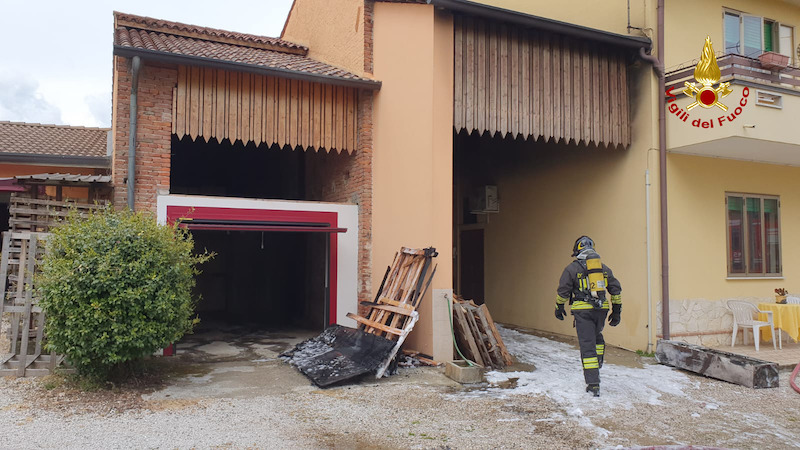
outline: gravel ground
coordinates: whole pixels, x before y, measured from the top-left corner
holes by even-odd
[[[225,355],[190,361],[164,357],[170,379],[89,392],[79,392],[56,376],[40,379],[0,379],[0,423],[5,424],[0,448],[390,448],[606,448],[663,445],[738,448],[796,448],[800,442],[800,396],[789,387],[788,373],[781,373],[781,388],[754,390],[655,365],[645,364],[634,354],[618,350],[610,351],[603,371],[603,395],[597,400],[584,392],[579,373],[575,374],[577,351],[572,344],[503,329],[508,347],[521,362],[509,371],[487,373],[488,383],[464,387],[444,377],[442,368],[403,368],[397,375],[378,381],[368,378],[351,385],[322,390],[313,386],[293,368],[273,357],[280,349],[277,344],[251,342],[239,356],[227,348]],[[247,352],[256,348],[258,358]]]

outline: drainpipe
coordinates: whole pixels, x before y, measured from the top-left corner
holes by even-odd
[[[669,314],[669,280],[668,245],[667,198],[666,158],[666,135],[665,122],[666,118],[665,103],[664,41],[664,0],[658,0],[657,7],[657,58],[647,54],[644,48],[640,48],[640,57],[652,64],[658,75],[658,116],[659,138],[659,173],[660,215],[662,291],[662,339],[670,339]]]
[[[135,184],[135,165],[136,143],[137,125],[138,105],[137,101],[138,89],[138,79],[141,66],[141,61],[139,56],[132,57],[132,79],[130,99],[130,113],[129,136],[128,158],[127,177],[127,203],[130,210],[134,211],[135,194],[134,196]]]
[[[664,0],[658,0],[657,12],[658,18],[658,25],[657,39],[659,66],[660,70],[658,94],[659,135],[660,204],[661,234],[662,298],[662,335],[665,340],[670,340],[669,293],[668,235],[667,206],[667,161],[666,138],[665,82],[664,35]]]
[[[646,211],[646,261],[647,283],[647,326],[648,340],[646,352],[649,353],[652,351],[652,298],[651,262],[650,219],[651,221],[650,212],[650,194],[651,190],[650,173],[649,169],[646,169],[645,174]]]

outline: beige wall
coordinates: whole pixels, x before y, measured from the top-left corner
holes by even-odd
[[[688,112],[689,117],[684,123],[676,114],[667,113],[667,148],[695,154],[697,149],[683,148],[692,145],[729,137],[738,137],[783,143],[800,144],[798,137],[796,125],[800,116],[800,96],[782,92],[782,109],[755,105],[759,88],[750,86],[747,97],[742,96],[745,86],[734,84],[730,86],[733,92],[721,100],[728,108],[728,111],[723,111],[716,107],[709,109],[697,107]],[[693,100],[676,90],[672,91],[678,96],[674,103],[683,111]],[[697,119],[706,122],[714,121],[714,128],[704,128],[692,126],[692,122]],[[736,107],[740,107],[741,102],[745,102],[745,106],[741,108],[741,113],[733,121],[729,120]],[[759,156],[758,145],[754,144],[752,153],[747,159],[758,160]],[[719,117],[725,117],[720,126]],[[752,129],[743,125],[756,125]],[[771,91],[769,87],[764,87],[764,91]]]
[[[557,2],[522,0],[472,0],[478,3],[560,21],[620,34],[628,34],[627,28],[628,22],[628,1],[610,1],[592,0]],[[650,16],[646,14],[646,8],[654,8],[655,2],[650,0],[630,0],[631,26],[643,28],[655,28],[655,24]]]
[[[498,187],[500,213],[490,215],[485,230],[485,300],[496,321],[569,335],[575,334],[571,320],[557,321],[553,316],[557,284],[562,271],[569,262],[574,239],[588,233],[597,243],[599,253],[621,281],[623,288],[623,312],[621,325],[615,328],[606,327],[607,343],[632,349],[646,349],[648,341],[648,313],[647,232],[645,171],[651,171],[651,213],[650,234],[653,304],[651,319],[655,330],[655,304],[660,298],[659,269],[658,212],[658,177],[654,107],[654,79],[648,66],[632,70],[631,76],[640,81],[634,84],[633,109],[633,145],[626,149],[611,149],[559,144],[498,142],[485,150],[497,152],[492,176]]]
[[[800,291],[800,265],[793,257],[793,249],[800,245],[800,235],[796,224],[800,223],[800,168],[720,159],[671,154],[668,161],[669,208],[671,293],[672,299],[704,298],[710,300],[751,297],[770,299],[774,296],[773,289],[784,286],[791,292]],[[781,247],[783,251],[784,280],[743,279],[727,280],[726,216],[724,200],[726,192],[740,192],[780,196]]]
[[[726,8],[779,21],[784,24],[795,27],[795,48],[798,44],[797,34],[800,29],[800,6],[787,1],[773,0],[754,1],[750,0],[668,0],[665,6],[665,65],[667,71],[678,68],[678,65],[687,63],[700,57],[706,36],[710,36],[715,52],[724,52],[723,29],[723,10]]]
[[[297,0],[293,5],[288,17],[281,37],[286,40],[309,47],[308,56],[356,74],[364,74],[364,0]]]
[[[434,246],[439,251],[437,272],[431,287],[440,295],[426,297],[420,307],[420,320],[408,341],[408,347],[433,355],[435,359],[448,360],[452,358],[452,348],[444,298],[446,291],[452,288],[452,221],[452,73],[453,35],[451,18],[434,14],[434,7],[427,5],[375,3],[374,59],[375,77],[383,82],[382,89],[375,95],[373,149],[373,227],[372,244],[374,273],[379,273],[391,262],[395,252],[403,246],[420,248]],[[373,292],[380,286],[381,276],[373,278]]]

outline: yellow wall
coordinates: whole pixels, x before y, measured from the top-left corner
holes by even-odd
[[[577,237],[587,234],[596,241],[598,251],[620,280],[623,287],[623,310],[621,326],[606,329],[605,336],[609,344],[644,350],[648,342],[647,316],[646,199],[645,172],[649,167],[651,174],[651,212],[658,212],[657,152],[655,143],[652,87],[655,83],[648,69],[644,68],[631,75],[643,82],[635,89],[633,143],[629,149],[588,148],[582,145],[515,143],[497,142],[498,166],[494,175],[500,200],[500,213],[490,215],[485,230],[485,298],[496,321],[569,335],[574,334],[571,320],[557,321],[553,315],[558,280],[564,268],[571,260],[572,245]],[[653,214],[651,220],[652,279],[653,305],[660,299],[658,255],[658,216]]]
[[[665,2],[665,64],[667,71],[677,68],[678,65],[687,63],[700,57],[706,36],[710,36],[716,53],[724,51],[723,30],[723,10],[726,8],[779,21],[784,24],[795,27],[794,47],[798,46],[798,32],[800,32],[800,6],[787,1],[771,0],[754,1],[750,0],[670,0]]]
[[[375,3],[374,76],[384,83],[375,97],[373,123],[373,212],[372,259],[376,274],[391,262],[395,252],[403,246],[420,248],[434,246],[439,251],[438,268],[431,289],[452,289],[452,180],[453,36],[452,19],[446,15],[435,14],[431,5]],[[447,317],[440,313],[447,303],[429,295],[420,306],[421,318],[408,342],[409,347],[431,354],[437,359],[448,360],[453,356]],[[379,287],[381,277],[374,276],[373,292]]]
[[[800,168],[684,155],[670,154],[668,162],[668,201],[669,209],[671,298],[675,300],[700,298],[709,300],[748,297],[772,298],[775,287],[786,287],[791,293],[800,290],[800,266],[793,257],[793,251],[800,243],[796,224],[800,222]],[[727,279],[726,216],[724,200],[726,192],[739,192],[780,196],[781,243],[784,280]]]
[[[628,2],[624,1],[598,1],[600,0],[555,2],[523,0],[472,0],[475,2],[532,15],[602,30],[620,34],[628,34],[627,28],[628,22]],[[652,18],[644,12],[655,3],[651,0],[630,0],[631,16],[631,26],[643,28],[656,28]]]
[[[356,74],[364,74],[364,21],[363,0],[300,0],[294,2],[282,34],[282,39],[309,47],[308,56]]]
[[[697,107],[688,112],[689,117],[684,123],[676,115],[667,113],[667,148],[674,149],[733,136],[754,139],[795,144],[800,144],[796,127],[800,113],[800,96],[786,93],[781,94],[783,107],[779,109],[756,105],[758,87],[747,87],[749,93],[746,99],[743,95],[745,86],[734,84],[730,86],[733,92],[721,100],[728,108],[728,111],[723,111],[716,107],[709,109]],[[674,103],[682,110],[694,100],[673,89],[678,98]],[[697,119],[706,122],[714,121],[714,128],[704,128],[692,126],[691,122]],[[732,122],[728,120],[742,101],[747,102]],[[758,147],[754,145],[751,159],[758,160]],[[726,117],[720,126],[719,117]],[[746,128],[742,125],[756,125],[752,128]],[[770,91],[770,87],[764,87],[764,91]],[[688,153],[696,153],[689,148]]]

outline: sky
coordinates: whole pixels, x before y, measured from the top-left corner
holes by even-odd
[[[0,92],[0,121],[9,121],[110,128],[111,112],[113,30],[113,10],[166,20],[278,38],[293,0],[81,0],[0,0]]]

